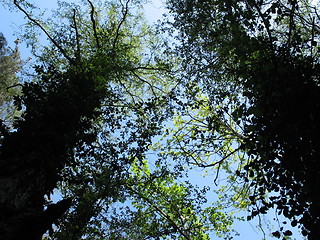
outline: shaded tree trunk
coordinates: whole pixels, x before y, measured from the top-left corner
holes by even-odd
[[[50,195],[60,179],[61,170],[73,161],[73,150],[79,142],[83,145],[84,139],[91,127],[91,120],[96,116],[102,97],[102,88],[96,92],[95,81],[91,78],[73,71],[66,74],[60,74],[53,70],[48,74],[39,69],[43,82],[27,84],[23,87],[24,94],[21,100],[26,109],[24,119],[16,122],[16,132],[8,133],[3,132],[3,139],[0,151],[0,210],[1,214],[0,223],[0,239],[12,240],[21,239],[41,239],[42,235],[60,218],[71,205],[71,199],[65,199],[54,205],[49,205],[45,211],[46,205],[45,195]]]

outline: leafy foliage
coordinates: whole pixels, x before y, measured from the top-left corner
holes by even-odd
[[[318,174],[317,159],[318,140],[315,133],[319,132],[317,125],[319,101],[317,97],[319,93],[318,52],[317,45],[319,22],[317,8],[307,1],[168,1],[169,7],[174,17],[173,26],[179,30],[177,37],[180,41],[179,51],[184,59],[184,66],[187,70],[187,79],[195,82],[207,91],[213,108],[222,104],[225,110],[224,119],[231,116],[242,136],[240,140],[241,149],[247,157],[246,166],[238,169],[236,173],[247,181],[251,181],[252,191],[251,199],[253,206],[252,216],[266,213],[266,210],[276,206],[279,212],[291,219],[294,227],[299,221],[303,226],[303,235],[309,234],[309,239],[316,239],[319,221],[317,189]],[[279,193],[269,198],[266,193]],[[283,232],[285,236],[290,235],[288,230]],[[220,119],[216,122],[221,123]]]
[[[1,105],[0,115],[1,119],[7,127],[12,127],[11,125],[14,117],[18,115],[17,109],[15,107],[13,103],[14,97],[20,93],[21,87],[19,83],[18,78],[16,74],[21,70],[22,65],[22,61],[20,60],[20,56],[19,52],[18,47],[19,40],[16,40],[16,45],[15,49],[11,49],[11,48],[7,46],[7,42],[5,37],[0,33],[0,107]]]
[[[215,1],[190,0],[166,1],[173,20],[167,27],[177,41],[170,44],[145,23],[141,15],[143,1],[84,1],[79,5],[60,2],[51,19],[43,20],[36,15],[37,8],[26,1],[14,0],[12,5],[24,13],[28,21],[24,36],[38,60],[35,79],[22,85],[22,95],[15,98],[15,106],[24,112],[14,123],[14,131],[2,130],[0,189],[1,196],[0,207],[3,215],[0,219],[0,231],[5,239],[29,238],[40,239],[47,230],[53,239],[209,239],[213,231],[219,238],[232,239],[235,234],[231,227],[236,216],[225,211],[229,207],[245,210],[251,205],[248,220],[276,207],[277,211],[292,220],[290,225],[302,227],[302,234],[316,240],[319,222],[317,185],[319,180],[318,155],[319,81],[318,50],[319,16],[316,8],[307,1]],[[209,188],[198,189],[186,180],[191,171],[198,168],[215,171],[213,182],[218,185],[222,172],[226,177],[225,184],[216,190],[219,199],[213,204],[207,204]],[[0,89],[4,91],[16,85],[19,61],[17,48],[10,52],[3,43],[0,67],[9,72],[3,80],[11,86]],[[273,236],[289,238],[293,233],[282,226]],[[41,47],[36,36],[41,33],[46,36],[50,43]],[[52,191],[59,191],[62,199],[55,203],[51,201]],[[12,102],[12,93],[6,93],[6,102]],[[176,49],[170,49],[171,44],[176,44]]]
[[[207,239],[214,226],[218,235],[231,239],[232,220],[217,207],[204,207],[206,189],[200,191],[180,179],[182,170],[171,169],[157,157],[149,158],[148,153],[155,137],[161,134],[164,121],[172,115],[177,83],[173,77],[174,59],[167,62],[166,55],[161,56],[164,43],[143,21],[139,13],[140,1],[113,1],[103,4],[95,4],[88,0],[83,5],[60,3],[60,9],[55,13],[58,20],[43,21],[34,14],[36,7],[25,1],[12,3],[29,19],[24,37],[37,57],[36,76],[33,82],[23,84],[21,96],[16,99],[16,105],[24,110],[23,115],[15,121],[15,132],[6,132],[1,149],[1,169],[2,197],[1,208],[5,214],[1,219],[0,227],[6,239],[28,238],[39,239],[48,229],[50,237],[57,239],[78,239],[84,237],[88,239],[114,238],[125,239],[160,239]],[[40,48],[36,38],[38,34],[37,28],[50,40],[48,46]],[[51,201],[52,192],[58,189],[63,199],[56,203]],[[149,164],[158,159],[155,170],[149,169]]]

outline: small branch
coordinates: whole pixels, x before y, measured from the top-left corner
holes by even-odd
[[[249,1],[251,0],[247,0],[248,5],[256,9],[259,15],[262,20],[268,35],[269,39],[270,46],[273,51],[273,46],[272,35],[269,27],[270,23],[268,21],[264,16],[256,1],[257,0]]]
[[[75,64],[75,62],[73,58],[71,58],[61,46],[48,32],[38,21],[30,16],[30,14],[28,14],[26,10],[21,7],[17,1],[18,0],[14,0],[14,5],[21,11],[25,14],[28,19],[41,29],[50,40],[58,49],[62,54],[71,64]]]
[[[318,13],[316,8],[314,8],[314,12],[316,15],[318,19],[319,21],[320,19],[320,15]]]
[[[129,11],[128,5],[129,5],[130,0],[127,0],[125,5],[122,10],[123,14],[122,18],[118,26],[116,31],[116,35],[113,43],[113,50],[115,50],[117,42],[118,42],[119,35],[120,33],[120,29],[125,21]]]
[[[186,239],[191,240],[191,239],[188,235],[184,233],[185,232],[178,227],[180,226],[177,226],[175,222],[164,212],[157,206],[151,203],[151,201],[149,201],[149,204],[153,207],[162,215],[170,222],[172,223],[178,232],[186,238]]]
[[[8,90],[11,88],[18,87],[23,87],[23,85],[21,84],[16,84],[6,87],[7,91]]]
[[[121,80],[121,76],[118,76],[118,81],[121,87],[122,86],[124,89],[130,96],[133,102],[137,102],[135,100],[135,98],[141,99],[139,96],[135,95],[132,93],[131,92],[128,88]]]
[[[77,25],[76,16],[76,9],[73,9],[73,18],[74,26],[76,33],[76,38],[77,48],[76,57],[79,61],[81,57],[81,50],[80,41],[80,37]]]
[[[311,57],[313,57],[313,46],[314,48],[313,44],[315,36],[315,20],[313,16],[312,23],[312,30],[311,45]]]
[[[222,162],[228,158],[233,154],[237,152],[239,149],[240,151],[240,147],[237,148],[228,154],[218,161],[214,163],[210,164],[200,164],[197,166],[205,168],[209,167],[213,167],[219,164],[220,166]]]
[[[263,235],[264,238],[262,239],[266,239],[266,234],[262,226],[262,221],[260,213],[258,215],[258,219],[259,225],[258,223],[258,228],[262,231]],[[256,204],[255,204],[258,209],[258,207],[257,202]]]
[[[133,75],[139,79],[141,81],[147,84],[147,86],[148,84],[154,96],[157,96],[154,90],[154,88],[162,92],[164,92],[162,89],[156,86],[154,86],[146,80],[141,77],[136,73],[133,71],[132,70]]]
[[[290,10],[290,14],[289,27],[288,37],[287,44],[289,50],[289,47],[291,43],[292,33],[294,26],[294,21],[293,19],[295,11],[296,5],[296,1],[294,1]]]
[[[160,71],[164,71],[170,73],[171,73],[171,71],[167,69],[163,68],[154,67],[140,66],[138,67],[132,68],[131,71],[138,70],[149,70]]]
[[[216,186],[218,186],[217,182],[219,175],[222,162],[221,159],[218,163],[218,166],[216,174],[214,181],[213,181]]]
[[[95,9],[93,3],[89,0],[87,0],[90,5],[91,9],[91,14],[90,12],[91,16],[92,27],[93,29],[94,35],[96,42],[98,50],[99,49],[101,48],[97,32],[97,25],[96,21],[94,17]]]

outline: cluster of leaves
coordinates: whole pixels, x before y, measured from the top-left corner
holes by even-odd
[[[213,112],[222,105],[225,112],[222,118],[226,119],[231,116],[237,130],[242,137],[237,139],[246,157],[246,164],[235,172],[246,181],[251,181],[252,191],[251,202],[253,206],[252,216],[265,213],[268,208],[277,207],[278,211],[292,220],[292,226],[303,225],[303,235],[308,234],[310,239],[316,239],[318,235],[319,221],[318,191],[316,187],[319,179],[318,156],[319,142],[317,138],[319,113],[319,68],[317,43],[319,32],[319,16],[316,7],[308,1],[197,1],[168,1],[169,8],[174,18],[172,25],[179,31],[176,37],[180,40],[179,52],[185,61],[183,67],[187,70],[186,82],[191,80],[201,87],[208,94]],[[277,196],[267,197],[267,192],[278,193]],[[289,236],[291,231],[285,231],[284,235]],[[281,237],[277,231],[274,236]],[[226,122],[218,119],[217,123]],[[226,130],[225,137],[230,134]],[[261,203],[259,208],[257,202]]]
[[[108,226],[103,230],[107,232],[109,237],[124,239],[157,239],[161,238],[178,239],[210,239],[206,233],[210,228],[212,221],[205,224],[204,217],[208,219],[211,215],[216,226],[222,225],[221,229],[225,227],[225,219],[213,218],[214,214],[218,215],[220,212],[209,211],[209,208],[204,211],[200,207],[206,199],[203,193],[207,190],[197,191],[190,185],[185,185],[183,182],[177,183],[177,177],[163,166],[157,166],[154,171],[150,169],[146,160],[141,163],[137,161],[133,163],[130,169],[132,173],[126,182],[124,187],[127,195],[126,202],[117,208],[122,209],[115,212],[111,216],[107,215],[100,219]]]
[[[176,111],[173,117],[173,123],[168,124],[160,141],[153,145],[153,149],[158,151],[164,161],[170,159],[177,164],[175,167],[179,172],[179,169],[190,170],[198,169],[207,175],[210,174],[213,178],[206,177],[208,184],[213,183],[221,188],[215,191],[221,200],[214,203],[218,208],[224,206],[226,212],[230,211],[229,207],[236,207],[243,210],[247,208],[249,201],[247,200],[249,195],[248,187],[249,183],[240,179],[234,174],[236,170],[244,166],[247,162],[245,154],[240,152],[243,137],[240,130],[230,114],[221,102],[217,107],[212,105],[206,93],[197,85],[193,82],[189,81],[185,86],[181,87],[184,91],[179,94],[181,100],[175,99],[179,111]]]

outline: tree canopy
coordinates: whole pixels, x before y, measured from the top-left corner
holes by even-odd
[[[291,226],[296,226],[299,222],[303,227],[302,233],[312,239],[318,239],[319,212],[318,189],[318,142],[317,137],[319,130],[317,125],[319,108],[319,71],[318,50],[319,18],[317,6],[308,1],[234,1],[230,2],[214,1],[168,1],[170,9],[174,16],[173,26],[179,30],[177,38],[181,40],[180,52],[187,70],[186,80],[202,86],[206,89],[214,114],[222,109],[223,113],[219,115],[213,123],[218,128],[231,126],[241,134],[233,134],[240,147],[237,149],[245,154],[245,162],[239,165],[236,174],[251,184],[253,192],[249,198],[253,206],[252,217],[276,206],[278,212],[292,220]],[[222,134],[226,137],[230,134],[224,128]],[[291,231],[284,231],[285,235],[291,235]],[[280,237],[278,230],[274,235]]]
[[[7,47],[4,36],[0,37],[0,63],[1,91],[5,97],[1,103],[2,108],[9,103],[13,110],[1,114],[0,187],[0,237],[6,239],[83,239],[210,239],[213,234],[224,239],[233,239],[237,233],[232,226],[237,217],[233,211],[248,211],[247,220],[266,214],[270,208],[289,219],[292,227],[298,226],[308,239],[317,239],[320,219],[318,198],[319,166],[319,72],[318,51],[319,15],[315,4],[306,0],[257,1],[253,0],[221,1],[182,0],[166,2],[169,17],[158,27],[148,25],[143,16],[143,1],[95,1],[87,0],[77,3],[59,2],[59,7],[49,19],[42,19],[40,10],[29,1],[8,0],[3,3],[21,12],[28,20],[22,38],[30,47],[36,58],[34,70],[27,81],[19,81],[17,74],[21,66],[17,47],[13,50]],[[217,185],[215,192],[217,199],[211,199],[209,183],[200,188],[193,184],[191,180],[194,169],[201,169],[212,175],[211,181]],[[282,226],[272,230],[273,237],[287,239],[293,234],[289,228]],[[49,41],[42,45],[41,33]],[[12,126],[6,125],[6,119],[10,119]],[[51,199],[59,195],[58,202]]]
[[[54,15],[59,21],[43,21],[34,14],[36,7],[26,2],[13,1],[13,5],[24,14],[29,21],[24,38],[31,47],[38,61],[35,67],[35,78],[22,84],[22,94],[15,99],[16,106],[24,112],[14,121],[14,131],[2,131],[4,141],[1,146],[1,207],[3,214],[0,225],[2,236],[7,239],[27,238],[40,239],[48,230],[50,236],[57,239],[78,239],[84,236],[88,238],[150,239],[167,238],[208,239],[207,231],[214,225],[221,226],[217,234],[229,234],[231,221],[225,214],[212,207],[203,208],[205,189],[201,191],[179,180],[181,173],[169,168],[156,157],[151,159],[147,157],[153,138],[161,133],[162,124],[172,113],[172,101],[177,83],[173,76],[175,62],[162,54],[166,43],[144,21],[140,13],[141,3],[132,1],[99,3],[86,1],[81,5],[60,3],[60,8]],[[48,38],[49,44],[41,49],[36,37],[40,31]],[[54,204],[51,200],[52,192],[58,189],[62,198]]]

